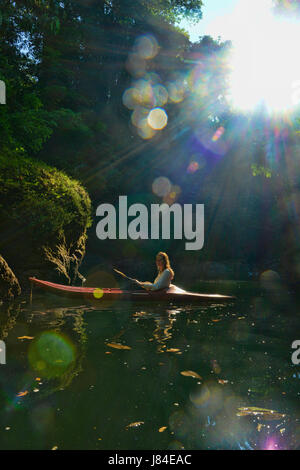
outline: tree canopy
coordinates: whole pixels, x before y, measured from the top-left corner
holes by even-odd
[[[264,266],[283,263],[288,271],[290,257],[299,251],[298,240],[290,233],[294,222],[290,212],[291,205],[298,205],[299,196],[298,177],[298,111],[288,117],[269,117],[262,108],[250,115],[238,112],[231,107],[228,95],[231,43],[204,36],[196,43],[191,43],[187,33],[175,26],[179,16],[185,16],[201,22],[203,1],[195,0],[127,0],[29,0],[25,2],[5,0],[0,5],[0,79],[6,83],[8,104],[0,107],[0,153],[7,159],[12,152],[20,158],[39,159],[64,171],[81,182],[88,190],[94,206],[102,202],[114,202],[121,193],[150,202],[162,200],[152,192],[153,181],[160,176],[168,178],[173,188],[171,201],[204,203],[206,208],[206,236],[205,249],[197,255],[200,259],[233,259]],[[153,109],[162,110],[155,118],[160,122],[150,126],[146,118]],[[98,250],[96,237],[91,230],[90,249]],[[278,1],[275,6],[280,12],[287,3]],[[175,251],[181,249],[174,243],[166,247]],[[279,232],[286,234],[280,240],[272,235]],[[299,5],[295,2],[293,15]]]

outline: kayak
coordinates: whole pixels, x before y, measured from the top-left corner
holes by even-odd
[[[127,301],[165,301],[191,303],[211,302],[215,303],[235,300],[236,297],[216,294],[204,294],[189,292],[182,289],[176,286],[172,285],[167,289],[163,289],[158,291],[132,290],[132,291],[115,288],[83,287],[71,286],[63,285],[41,280],[30,276],[29,280],[35,285],[43,288],[49,292],[60,295],[73,298],[83,298],[104,301],[126,300]]]

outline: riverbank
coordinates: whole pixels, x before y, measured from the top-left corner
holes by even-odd
[[[42,162],[18,155],[0,155],[0,251],[2,267],[0,273],[0,291],[3,298],[12,298],[19,294],[17,283],[25,290],[28,286],[28,277],[32,275],[54,279],[66,283],[70,283],[76,278],[79,267],[84,257],[87,234],[87,230],[90,225],[91,202],[88,194],[81,184],[64,173]]]

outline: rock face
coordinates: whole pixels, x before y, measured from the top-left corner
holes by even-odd
[[[5,301],[12,300],[21,293],[21,289],[18,281],[15,275],[1,255],[0,256],[0,300]]]
[[[14,156],[4,158],[0,154],[0,252],[11,267],[18,279],[23,289],[29,287],[28,276],[34,276],[49,280],[54,280],[69,284],[76,278],[78,268],[85,254],[86,233],[90,223],[91,202],[88,194],[81,184],[64,173],[41,162],[27,158]]]

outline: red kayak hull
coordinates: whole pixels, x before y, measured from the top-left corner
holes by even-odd
[[[35,285],[43,288],[49,292],[60,295],[73,298],[84,298],[96,300],[100,302],[107,301],[123,300],[136,301],[165,301],[191,303],[211,302],[215,303],[235,300],[235,297],[215,294],[199,294],[185,291],[173,285],[170,288],[159,291],[145,291],[141,290],[137,291],[132,291],[122,290],[118,288],[106,288],[86,287],[68,286],[45,281],[30,277],[29,280]]]

